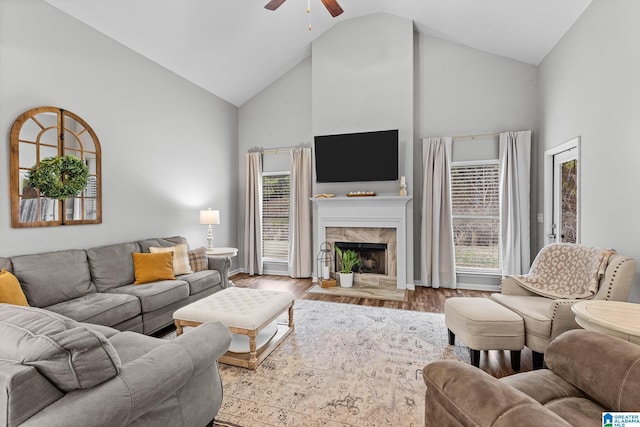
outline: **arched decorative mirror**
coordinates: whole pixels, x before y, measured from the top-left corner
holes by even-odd
[[[10,163],[11,211],[12,227],[16,228],[84,224],[97,224],[102,222],[101,197],[101,151],[99,141],[94,131],[82,118],[71,112],[55,107],[40,107],[27,111],[18,117],[11,128],[10,141]],[[82,167],[82,184],[78,185],[79,190],[70,195],[59,196],[53,189],[49,195],[42,186],[37,188],[30,184],[35,181],[29,177],[37,167],[44,171],[45,164],[52,183],[67,191],[76,173],[71,167]],[[51,170],[50,163],[56,164]]]

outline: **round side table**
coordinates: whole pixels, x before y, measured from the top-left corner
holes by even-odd
[[[599,332],[614,336],[640,345],[640,304],[614,301],[589,300],[576,303],[572,307],[575,317],[576,322],[585,329]]]

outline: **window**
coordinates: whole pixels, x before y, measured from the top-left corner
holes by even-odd
[[[455,259],[457,269],[493,272],[499,271],[500,266],[499,255],[499,230],[500,226],[499,209],[499,166],[497,161],[485,161],[481,162],[454,162],[451,167],[452,187],[452,200]]]
[[[263,215],[262,219],[263,251],[263,259],[274,261],[288,261],[289,234],[290,176],[289,172],[277,172],[275,173],[263,173]]]

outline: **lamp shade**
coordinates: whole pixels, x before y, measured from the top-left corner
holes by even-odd
[[[206,224],[210,225],[213,224],[220,224],[220,219],[219,210],[213,210],[209,209],[207,210],[201,210],[200,213],[200,224]]]

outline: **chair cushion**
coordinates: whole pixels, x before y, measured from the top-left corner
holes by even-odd
[[[549,307],[553,300],[545,297],[538,297],[514,295],[496,294],[492,294],[490,298],[520,315],[524,322],[526,332],[540,337],[547,338],[551,338],[551,320],[547,315]]]
[[[193,272],[190,264],[188,252],[186,244],[182,244],[169,247],[149,247],[150,253],[160,253],[173,252],[173,271],[175,275],[185,274],[189,274]]]
[[[140,246],[136,243],[130,242],[92,248],[86,251],[93,279],[98,291],[103,292],[109,289],[130,284],[135,281],[132,253],[141,251]]]
[[[189,286],[187,282],[180,280],[164,280],[142,285],[131,285],[115,288],[108,291],[110,293],[118,293],[132,295],[139,299],[143,313],[148,313],[173,303],[189,296]]]
[[[0,303],[5,303],[24,306],[28,306],[29,305],[18,280],[14,275],[4,269],[0,273]]]
[[[95,291],[95,287],[92,283],[86,252],[82,250],[68,250],[64,251],[18,256],[12,257],[13,273],[18,279],[30,305],[38,307],[44,307],[79,297]]]
[[[552,371],[581,390],[590,397],[608,410],[618,412],[638,411],[638,397],[640,393],[640,346],[620,339],[597,332],[582,330],[572,330],[563,333],[550,343],[545,354],[545,362]]]
[[[108,326],[113,326],[139,315],[141,312],[141,308],[139,299],[132,295],[108,293],[95,293],[46,307],[46,309],[60,314],[80,322],[85,322]]]
[[[138,285],[163,280],[171,280],[175,279],[173,264],[173,251],[162,253],[132,253],[134,268],[135,280],[133,285]]]
[[[67,392],[77,389],[91,388],[113,377],[119,373],[121,362],[114,348],[103,335],[59,314],[33,307],[22,307],[0,303],[0,358],[15,363],[33,366],[44,376],[61,390]]]

